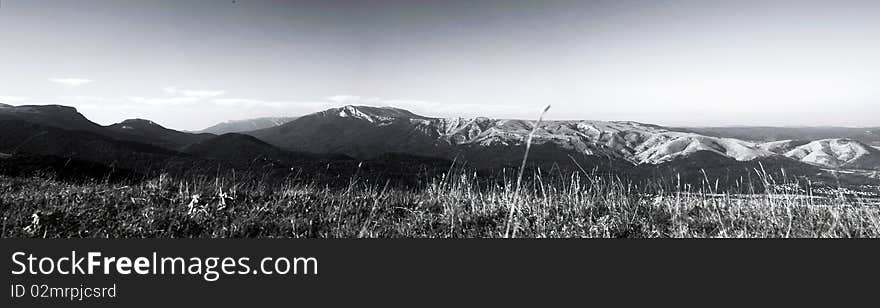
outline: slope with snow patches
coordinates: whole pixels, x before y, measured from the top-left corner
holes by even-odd
[[[709,137],[691,133],[672,131],[662,127],[634,122],[578,121],[549,121],[541,124],[536,131],[533,140],[534,144],[550,144],[587,155],[609,155],[627,160],[636,164],[657,164],[688,156],[699,151],[708,151],[742,161],[775,155],[771,152],[760,148],[755,144],[735,139]],[[436,120],[442,139],[454,144],[507,145],[522,145],[533,127],[533,122],[520,120],[496,120],[484,118],[468,119],[440,119]]]
[[[796,160],[813,165],[830,168],[880,169],[880,150],[853,139],[841,138],[835,139],[826,139],[809,142],[801,141],[782,141],[762,144],[761,146],[772,150],[777,153]],[[787,146],[775,146],[780,144],[784,144]]]

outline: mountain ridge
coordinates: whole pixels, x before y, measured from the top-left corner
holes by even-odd
[[[792,140],[816,140],[842,138],[847,138],[856,140],[874,146],[880,146],[880,127],[849,127],[827,126],[785,127],[762,126],[745,126],[741,127],[679,127],[674,129],[682,131],[692,132],[709,136],[735,138],[745,140],[759,142],[766,142]]]
[[[471,118],[435,118],[422,116],[397,108],[364,107],[351,105],[306,115],[280,126],[247,133],[280,147],[311,152],[337,152],[363,158],[378,155],[381,151],[404,152],[433,155],[449,159],[471,147],[487,147],[492,146],[514,148],[524,146],[525,140],[534,125],[532,121],[511,119]],[[655,125],[628,121],[579,121],[544,121],[536,130],[533,141],[534,145],[550,145],[575,155],[588,155],[609,156],[636,164],[656,164],[686,156],[698,151],[711,151],[741,161],[771,156],[775,153],[759,148],[757,144],[731,138],[719,138],[678,131]]]
[[[215,136],[211,134],[198,134],[183,132],[166,128],[150,120],[135,118],[137,119],[128,119],[104,127],[110,131],[112,136],[118,139],[143,142],[159,146],[170,149],[178,150],[190,144],[204,140]]]
[[[835,168],[868,169],[873,169],[880,170],[880,151],[876,148],[859,141],[847,138],[832,138],[810,141],[793,141],[789,140],[766,143],[776,153],[806,163],[817,166]]]
[[[109,138],[105,142],[122,142],[154,146],[170,152],[161,157],[187,155],[243,163],[253,156],[287,164],[303,159],[387,159],[387,154],[392,153],[450,161],[460,161],[478,168],[494,168],[519,165],[528,135],[535,130],[528,163],[536,166],[578,168],[596,168],[610,172],[660,167],[681,170],[680,166],[713,167],[697,161],[715,161],[742,169],[739,163],[766,161],[803,170],[812,170],[807,165],[833,169],[855,168],[864,169],[880,169],[880,151],[864,142],[854,139],[787,140],[762,142],[703,135],[690,131],[631,121],[597,121],[589,120],[543,121],[537,128],[533,121],[516,119],[470,118],[438,118],[419,115],[400,108],[349,105],[320,111],[305,115],[276,126],[239,133],[217,135],[206,133],[197,134],[169,129],[147,119],[129,119],[107,126],[101,126],[90,121],[71,107],[56,105],[0,107],[0,122],[10,127],[29,127],[0,132],[0,136],[11,140],[0,152],[18,149],[12,142],[25,142],[51,127],[54,135],[83,140],[86,144],[97,142],[91,135],[73,134],[64,131],[80,131]],[[30,146],[35,153],[62,156],[88,152],[87,148],[57,137],[42,143],[43,148]],[[52,150],[53,143],[68,144],[66,153],[64,148]],[[107,146],[120,149],[112,153],[123,153],[128,146]]]
[[[222,135],[228,133],[237,133],[261,129],[272,127],[284,124],[293,120],[297,117],[262,117],[257,118],[227,121],[213,125],[204,129],[193,132],[196,133],[209,133],[217,135]]]

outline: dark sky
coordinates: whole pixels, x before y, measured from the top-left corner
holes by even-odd
[[[880,1],[328,1],[79,1],[1,0],[0,23],[0,102],[19,104],[57,103],[74,106],[98,123],[107,124],[134,117],[147,118],[176,129],[198,129],[225,120],[274,115],[298,115],[345,104],[392,105],[430,116],[476,116],[533,118],[543,105],[552,104],[550,119],[632,120],[668,125],[816,125],[880,126],[880,100]]]

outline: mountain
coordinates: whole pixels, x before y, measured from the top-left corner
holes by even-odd
[[[421,182],[425,174],[438,174],[447,170],[450,162],[407,154],[387,154],[372,160],[356,161],[344,155],[290,151],[281,149],[248,135],[228,134],[217,136],[210,134],[192,134],[165,128],[149,120],[133,119],[104,127],[87,120],[73,108],[60,106],[7,106],[0,109],[0,174],[19,176],[37,174],[46,171],[62,178],[102,179],[117,178],[141,179],[163,173],[181,176],[215,176],[221,172],[239,170],[238,179],[244,181],[246,176],[256,181],[271,179],[285,179],[292,175],[305,177],[327,184],[349,184],[350,177],[357,174],[358,178],[414,184]]]
[[[296,119],[296,117],[265,117],[261,118],[223,122],[199,131],[201,133],[207,133],[219,135],[230,133],[236,133],[263,129],[281,125]]]
[[[95,179],[124,179],[137,180],[165,173],[177,176],[190,176],[213,175],[233,169],[254,171],[251,176],[263,178],[282,178],[289,173],[293,164],[311,171],[327,166],[323,160],[307,155],[299,155],[281,150],[249,136],[207,136],[216,137],[213,143],[205,140],[184,148],[187,152],[170,149],[152,144],[156,139],[146,134],[133,133],[120,138],[110,137],[117,134],[110,128],[102,128],[99,133],[77,130],[71,130],[29,122],[18,119],[2,119],[0,123],[0,174],[15,176],[30,176],[48,172],[60,178],[76,180]],[[146,133],[157,129],[145,120],[120,122],[115,128],[136,130],[141,129]],[[350,163],[346,166],[337,166],[345,170],[356,170]],[[183,134],[179,132],[158,130],[169,135]],[[271,159],[286,160],[280,163]]]
[[[128,169],[145,169],[157,165],[168,159],[180,157],[180,153],[159,147],[147,144],[115,139],[101,134],[78,130],[69,130],[17,120],[5,120],[0,122],[0,151],[10,156],[27,155],[50,156],[69,158],[85,161],[96,162],[110,166],[117,166]]]
[[[27,122],[69,130],[84,131],[95,133],[102,133],[104,130],[102,126],[90,121],[72,107],[57,105],[30,105],[16,106],[4,105],[0,107],[0,121],[4,121],[15,120]]]
[[[152,161],[178,155],[175,151],[152,145],[147,142],[136,142],[127,139],[143,139],[133,135],[123,139],[112,127],[104,127],[88,120],[74,108],[58,105],[0,106],[0,151],[10,155],[27,154],[65,157],[112,164],[119,162],[125,164],[129,163],[134,164],[144,160]]]
[[[247,133],[269,143],[288,150],[317,153],[331,153],[342,154],[362,159],[370,158],[386,153],[404,153],[427,156],[435,156],[439,144],[435,146],[436,136],[420,121],[428,121],[428,118],[421,117],[404,110],[391,108],[359,107],[336,108],[300,117],[283,125]]]
[[[163,127],[151,121],[142,119],[129,119],[119,123],[107,126],[106,128],[110,136],[119,139],[147,143],[169,149],[178,150],[188,145],[214,137],[214,134],[195,134],[177,131]]]
[[[673,128],[676,130],[696,133],[709,136],[720,137],[733,138],[758,142],[766,142],[792,140],[811,140],[834,139],[842,138],[851,139],[867,144],[875,146],[880,146],[880,128],[822,127],[699,127],[697,128]]]
[[[825,139],[808,142],[804,141],[782,141],[767,143],[760,146],[782,155],[812,165],[829,168],[860,169],[875,169],[880,170],[880,150],[855,140],[849,139],[840,138],[836,139]]]
[[[659,183],[673,189],[680,185],[686,185],[715,188],[736,189],[743,193],[751,193],[755,191],[761,191],[764,187],[763,179],[758,175],[758,171],[781,183],[788,183],[797,178],[809,178],[817,182],[825,181],[851,184],[850,178],[831,179],[818,168],[780,155],[755,159],[747,161],[739,161],[714,152],[706,151],[699,151],[686,158],[648,166],[641,166],[639,179],[652,179],[651,184]]]
[[[19,121],[33,124],[43,127],[52,127],[65,130],[87,132],[104,136],[113,139],[149,144],[173,150],[177,150],[186,145],[212,137],[212,134],[192,134],[173,130],[165,128],[148,120],[138,119],[126,120],[120,123],[107,126],[102,126],[89,120],[72,107],[56,105],[36,105],[8,106],[0,107],[0,121]]]
[[[4,164],[24,164],[17,167],[4,168],[5,172],[28,172],[42,168],[58,174],[70,174],[74,170],[86,177],[90,174],[102,173],[107,170],[114,170],[114,174],[144,174],[174,170],[179,171],[200,170],[206,167],[201,160],[175,150],[184,142],[180,136],[191,135],[162,128],[145,120],[129,121],[105,127],[90,121],[71,107],[52,105],[44,106],[12,106],[0,107],[0,155],[4,159]],[[59,170],[58,160],[68,161],[70,164],[62,164]],[[89,172],[83,168],[93,168]]]
[[[534,125],[531,121],[481,118],[434,118],[417,115],[403,109],[356,106],[346,106],[304,116],[281,126],[250,132],[254,136],[285,149],[322,153],[339,153],[361,158],[368,158],[388,152],[396,152],[452,159],[459,157],[479,165],[499,165],[516,163],[521,159],[526,138]],[[633,165],[661,163],[687,157],[701,151],[708,151],[739,161],[744,161],[776,155],[753,143],[735,139],[703,136],[695,133],[675,131],[660,126],[630,122],[579,121],[546,121],[537,128],[533,141],[532,161],[568,164],[575,158],[589,158],[597,162],[606,161],[611,165],[626,163]]]

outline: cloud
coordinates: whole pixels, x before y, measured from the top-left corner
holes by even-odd
[[[61,84],[67,86],[72,87],[76,87],[89,83],[93,82],[93,80],[80,78],[50,78],[49,81]]]
[[[299,102],[293,101],[270,101],[257,99],[241,98],[224,98],[220,99],[213,99],[210,101],[219,106],[242,108],[262,108],[285,109],[300,109],[308,107],[309,108],[324,108],[329,107],[330,104],[326,102],[300,101]]]
[[[86,96],[78,95],[76,96],[59,96],[58,98],[59,100],[77,102],[88,102],[92,103],[99,102],[104,103],[109,102],[113,102],[114,100],[105,97],[93,96]]]
[[[171,97],[146,97],[134,96],[126,98],[130,101],[135,103],[153,105],[182,105],[191,104],[203,101],[206,99],[223,95],[227,92],[223,90],[201,90],[183,89],[175,87],[165,87],[161,89],[166,93],[174,95]]]
[[[336,95],[334,96],[329,96],[324,98],[325,100],[340,104],[345,104],[360,103],[364,101],[363,97],[351,95]]]
[[[237,98],[226,98],[224,99],[213,99],[212,102],[218,105],[228,107],[243,107],[247,108],[260,107],[266,107],[281,108],[284,104],[283,102],[267,101],[255,99]]]
[[[185,97],[189,97],[204,98],[214,97],[223,95],[227,92],[223,90],[201,90],[181,89],[174,87],[166,87],[162,89],[169,94],[177,95],[181,95]]]
[[[158,98],[136,97],[128,97],[128,100],[137,103],[153,105],[178,105],[194,103],[200,100],[200,97],[180,97]]]
[[[29,97],[17,96],[0,96],[0,103],[13,103],[22,102],[30,100],[30,98]]]

